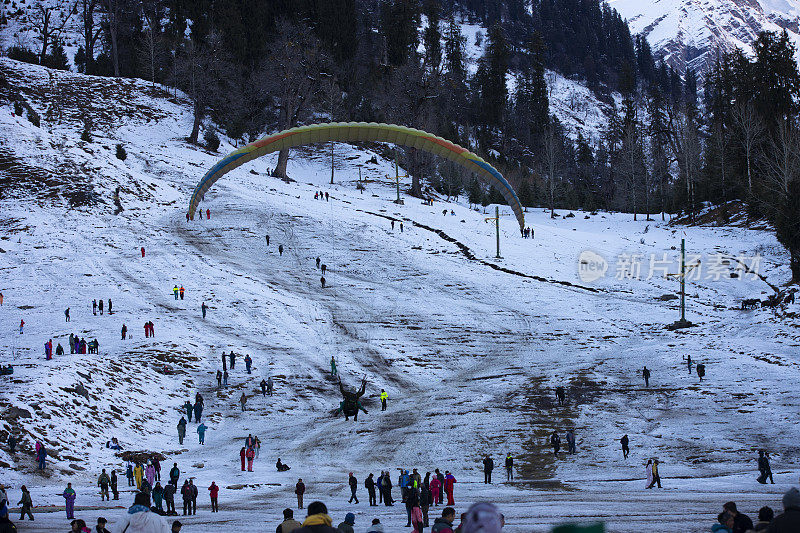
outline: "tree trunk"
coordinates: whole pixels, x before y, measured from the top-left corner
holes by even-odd
[[[274,171],[274,176],[282,178],[286,178],[287,176],[286,170],[289,157],[289,149],[285,148],[280,151],[277,164]]]
[[[193,144],[198,144],[199,129],[201,122],[203,113],[202,112],[202,107],[195,100],[195,105],[193,106],[194,112],[194,116],[193,125],[191,133],[189,137],[189,142]]]
[[[42,42],[42,47],[39,60],[41,65],[45,64],[46,53],[49,45],[49,29],[50,13],[49,9],[46,9],[43,15],[42,22],[42,28],[41,32]]]

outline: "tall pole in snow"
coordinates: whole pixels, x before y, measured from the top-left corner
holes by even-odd
[[[399,204],[400,202],[399,176],[399,168],[398,159],[399,157],[397,153],[397,150],[395,148],[395,160],[396,182],[396,193],[397,195],[395,203]]]
[[[685,276],[686,272],[685,265],[685,238],[682,238],[681,245],[681,273],[680,277],[681,289],[681,294],[680,309],[681,313],[680,322],[685,324]]]
[[[495,220],[496,224],[496,246],[497,244],[496,258],[501,258],[500,253],[500,229],[499,222],[500,218],[499,213],[499,206],[496,206]]]

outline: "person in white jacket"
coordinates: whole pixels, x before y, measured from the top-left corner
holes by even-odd
[[[137,493],[134,500],[134,504],[128,510],[122,520],[117,523],[113,531],[121,533],[170,533],[170,529],[166,521],[162,516],[150,511],[150,499],[149,495],[142,493]]]

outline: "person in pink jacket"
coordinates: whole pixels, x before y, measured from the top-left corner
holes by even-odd
[[[435,477],[430,481],[430,491],[433,497],[434,501],[434,505],[438,505],[441,504],[440,491],[441,485],[439,479]]]
[[[155,469],[154,465],[150,462],[148,460],[148,463],[145,469],[145,476],[149,483],[152,488],[153,484],[155,477]]]

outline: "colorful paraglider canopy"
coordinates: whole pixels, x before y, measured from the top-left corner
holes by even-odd
[[[478,177],[498,189],[515,214],[521,229],[524,225],[523,208],[513,188],[499,171],[475,154],[456,144],[439,137],[423,131],[392,124],[353,122],[315,124],[288,129],[253,142],[231,153],[220,161],[205,174],[196,187],[191,197],[188,212],[192,218],[200,201],[213,184],[225,174],[243,164],[261,156],[289,148],[305,145],[332,141],[339,142],[386,142],[423,150],[448,159],[475,173]]]

